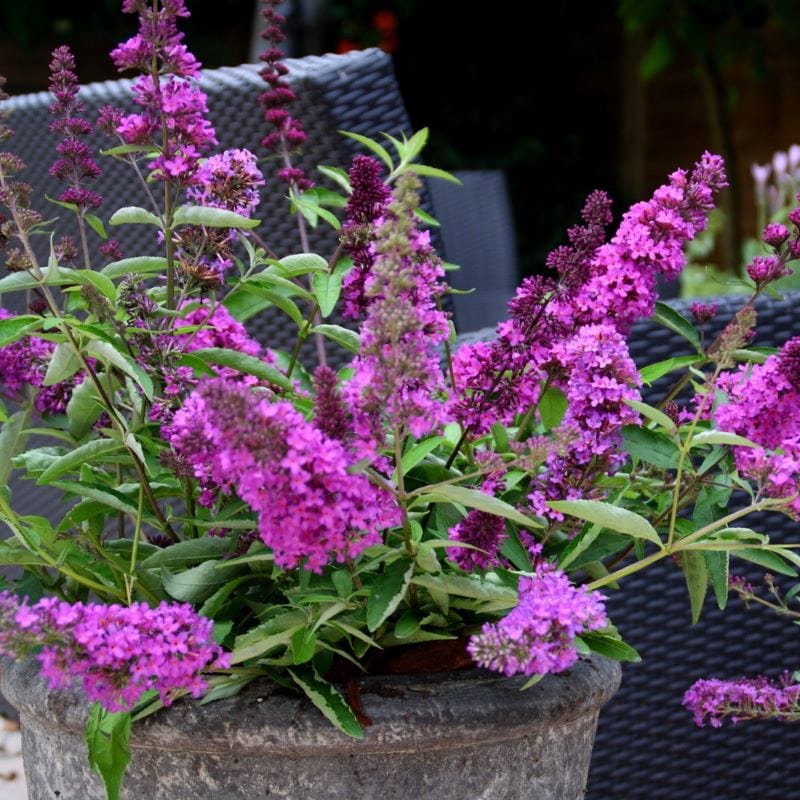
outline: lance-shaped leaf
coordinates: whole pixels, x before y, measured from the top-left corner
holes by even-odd
[[[111,712],[105,709],[98,703],[92,703],[88,717],[85,736],[88,752],[90,767],[100,775],[105,787],[107,800],[119,800],[123,777],[131,758],[129,743],[132,717],[130,712]]]
[[[367,624],[370,632],[374,632],[396,609],[404,598],[413,574],[413,562],[406,559],[400,559],[388,567],[384,573],[380,576],[372,587],[367,606]]]
[[[161,273],[166,274],[167,264],[167,259],[163,257],[146,256],[128,258],[112,262],[102,269],[101,273],[111,279],[118,278],[130,273],[135,274],[146,274]]]
[[[232,368],[246,374],[252,375],[287,390],[292,388],[291,382],[277,370],[259,359],[236,351],[223,348],[204,348],[192,352],[193,356],[202,360],[207,363],[215,364]]]
[[[121,450],[123,446],[118,442],[108,439],[96,439],[78,447],[52,462],[37,479],[37,483],[44,484],[80,467],[84,463],[96,463],[97,457]]]
[[[296,667],[288,670],[295,682],[328,720],[344,733],[354,738],[363,738],[364,733],[353,711],[335,687],[323,680],[314,668],[300,668]]]
[[[86,347],[86,353],[118,369],[137,383],[144,393],[148,400],[152,400],[154,391],[152,381],[140,366],[132,359],[124,354],[113,345],[105,341],[93,340]]]
[[[351,352],[358,353],[360,348],[360,338],[358,333],[338,325],[332,324],[321,324],[313,327],[310,332],[321,334],[337,343]]]
[[[149,224],[158,227],[162,227],[161,219],[153,213],[143,208],[135,206],[127,206],[119,209],[115,212],[109,220],[109,224],[113,225],[130,224]]]
[[[644,539],[652,542],[663,549],[663,545],[657,532],[648,520],[630,510],[599,501],[578,499],[579,500],[550,501],[548,505],[554,510],[577,518],[600,525],[610,530],[629,535],[634,538]]]
[[[508,519],[526,528],[542,528],[541,523],[521,513],[513,506],[500,499],[487,494],[479,490],[453,485],[434,486],[429,492],[421,492],[418,496],[430,502],[453,501],[469,508],[473,508]]]
[[[180,206],[174,211],[173,220],[173,225],[195,225],[209,227],[249,229],[258,227],[260,220],[250,218],[229,210],[213,207],[191,206]]]

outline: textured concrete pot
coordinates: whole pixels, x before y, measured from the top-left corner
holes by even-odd
[[[132,757],[122,796],[128,800],[242,800],[285,798],[292,800],[475,800],[576,800],[583,797],[598,714],[619,686],[620,665],[600,657],[580,661],[563,676],[548,676],[532,688],[520,693],[521,679],[506,679],[478,669],[438,675],[371,677],[360,683],[364,713],[373,720],[363,740],[353,740],[336,731],[307,700],[264,684],[247,686],[238,696],[203,706],[184,701],[133,726]],[[49,692],[39,677],[36,661],[5,666],[1,689],[20,712],[29,800],[104,800],[100,780],[89,772],[83,740],[85,709],[78,692]]]

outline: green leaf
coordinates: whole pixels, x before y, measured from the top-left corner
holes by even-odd
[[[542,524],[529,517],[524,515],[511,505],[500,499],[489,495],[479,490],[453,485],[432,486],[430,491],[421,492],[418,496],[430,502],[454,501],[468,508],[473,508],[508,519],[526,528],[541,528]]]
[[[57,345],[50,358],[43,382],[43,385],[50,386],[60,382],[69,378],[82,368],[82,363],[71,344],[67,342],[59,342]]]
[[[329,273],[315,272],[312,277],[312,284],[313,292],[319,306],[320,313],[323,318],[327,318],[335,308],[339,298],[343,279],[341,272]]]
[[[43,283],[49,285],[65,285],[74,283],[73,270],[66,268],[59,268],[52,273],[49,269],[41,281],[35,278],[27,272],[23,271],[11,273],[0,279],[0,293],[29,289],[38,287]]]
[[[717,552],[710,552],[706,551],[702,553],[706,562],[706,567],[714,592],[717,604],[720,609],[724,609],[727,605],[729,582],[728,584],[730,553],[725,551]]]
[[[51,484],[65,491],[73,493],[79,496],[87,497],[115,510],[120,511],[135,518],[138,510],[121,493],[102,485],[87,482],[69,481],[52,481]]]
[[[402,557],[386,568],[385,572],[380,576],[372,587],[367,605],[367,624],[369,632],[374,632],[396,609],[404,598],[414,570],[414,563]]]
[[[112,262],[101,270],[101,274],[111,279],[119,278],[127,274],[148,274],[159,273],[166,274],[167,266],[167,259],[163,257],[145,256],[127,258]]]
[[[116,304],[117,300],[117,294],[116,287],[108,275],[90,270],[78,270],[74,273],[82,283],[89,284],[93,286],[108,299],[112,306]]]
[[[756,443],[744,437],[730,432],[715,430],[701,431],[693,436],[690,443],[690,447],[701,445],[713,444],[750,447],[756,448],[761,446]]]
[[[415,585],[421,586],[431,591],[438,591],[453,596],[463,597],[500,604],[496,607],[514,607],[517,603],[517,592],[511,588],[478,575],[460,575],[444,573],[440,575],[415,575],[411,582]]]
[[[424,224],[434,227],[440,227],[441,223],[431,215],[422,209],[418,208],[414,213],[417,218]],[[444,269],[449,269],[446,263],[442,265]],[[450,269],[458,268],[453,265],[450,265]]]
[[[161,228],[162,226],[162,221],[157,215],[143,208],[134,206],[127,206],[119,209],[113,214],[109,220],[109,225],[134,224],[149,224]]]
[[[663,412],[656,408],[646,403],[626,398],[623,402],[631,408],[639,413],[647,419],[655,423],[668,432],[674,432],[676,428],[675,422]]]
[[[398,639],[405,639],[411,636],[418,631],[421,625],[421,620],[418,614],[413,609],[407,609],[400,617],[397,622],[394,629],[394,636]]]
[[[292,668],[288,670],[293,679],[306,695],[331,723],[344,733],[354,738],[360,739],[364,737],[364,732],[352,710],[338,691],[333,686],[322,679],[313,667],[306,668]]]
[[[354,586],[352,576],[345,570],[334,570],[331,576],[333,584],[336,589],[338,596],[343,599],[349,598],[353,591]]]
[[[699,336],[695,327],[691,322],[672,307],[662,302],[656,302],[652,318],[669,329],[683,337],[691,344],[698,353],[702,353]]]
[[[295,277],[312,272],[328,273],[328,264],[326,260],[316,253],[298,253],[296,254],[291,254],[280,259],[275,264],[286,277]]]
[[[120,800],[120,796],[123,777],[130,761],[130,735],[132,716],[130,712],[111,712],[105,709],[98,703],[94,703],[90,706],[85,735],[90,767],[101,776],[105,787],[107,800]]]
[[[103,239],[107,239],[108,237],[104,224],[100,218],[94,214],[88,213],[83,217],[95,233]]]
[[[680,452],[674,441],[660,432],[633,425],[625,425],[623,429],[623,447],[628,454],[646,463],[652,464],[658,467],[669,469],[677,466]]]
[[[403,474],[406,474],[418,464],[437,447],[446,440],[440,436],[433,436],[415,444],[402,456],[401,467]]]
[[[393,168],[393,162],[392,158],[386,149],[376,141],[366,136],[357,133],[340,130],[338,132],[362,144],[378,156],[391,171]]]
[[[618,636],[614,636],[606,633],[598,632],[589,632],[581,634],[580,638],[592,651],[613,659],[618,661],[637,662],[641,661],[641,658],[635,649],[621,640]]]
[[[45,484],[62,475],[75,469],[84,463],[97,463],[93,460],[103,455],[121,450],[123,446],[118,442],[108,439],[96,439],[78,447],[52,462],[37,479],[38,483]]]
[[[229,210],[212,207],[192,206],[181,206],[174,210],[173,225],[194,225],[210,227],[249,229],[255,228],[262,224],[260,220],[249,218]]]
[[[100,150],[100,154],[115,157],[132,154],[139,153],[147,154],[151,157],[156,157],[159,151],[153,144],[123,144],[106,149]]]
[[[629,535],[634,538],[644,539],[652,542],[663,549],[663,545],[658,534],[647,519],[627,509],[594,500],[567,500],[563,501],[551,501],[547,504],[555,510],[602,526],[610,530]]]
[[[293,389],[291,382],[277,370],[257,358],[236,351],[223,348],[205,348],[192,351],[192,355],[208,363],[229,367],[237,370],[243,373],[253,375],[274,385],[287,390]]]
[[[83,438],[103,412],[103,407],[99,399],[96,388],[91,380],[87,378],[76,386],[67,405],[68,431],[77,439]],[[103,386],[107,386],[108,381],[105,373],[100,373],[97,378]],[[113,380],[112,388],[119,385],[119,381]]]
[[[561,422],[566,412],[568,406],[568,402],[566,396],[561,390],[554,386],[548,386],[539,401],[538,408],[542,423],[548,429],[552,429],[558,426]]]
[[[318,165],[317,168],[321,173],[335,182],[349,194],[351,193],[352,189],[347,171],[341,168],[322,165]]]
[[[436,178],[460,185],[462,183],[461,180],[452,174],[444,170],[426,165],[414,163],[407,165],[406,169],[420,176]]]
[[[690,599],[692,624],[696,624],[700,617],[708,586],[708,573],[705,559],[703,553],[692,551],[681,552],[681,565],[685,578]]]
[[[640,377],[645,384],[650,385],[660,378],[672,371],[693,365],[702,363],[703,359],[697,356],[680,356],[666,359],[644,367],[640,371]]]
[[[42,318],[34,315],[21,315],[12,317],[5,319],[0,319],[0,347],[4,346],[20,339],[28,333],[40,329],[43,322]]]
[[[197,539],[191,539],[173,544],[160,549],[145,559],[141,564],[142,568],[147,569],[162,566],[167,566],[171,568],[184,566],[222,558],[224,554],[229,553],[232,548],[232,537],[205,536]],[[230,576],[225,574],[225,580],[229,580]]]
[[[292,635],[291,644],[293,663],[297,665],[305,663],[311,660],[316,652],[317,640],[316,634],[314,630],[310,628],[301,628]]]
[[[7,483],[12,470],[12,459],[24,446],[27,437],[24,432],[28,422],[31,412],[29,408],[23,408],[12,415],[0,430],[0,486]]]
[[[166,592],[174,599],[182,602],[201,603],[208,599],[222,586],[230,580],[230,575],[229,571],[217,570],[215,561],[205,561],[194,567],[178,573],[172,573],[165,566],[161,566],[161,581]]]
[[[338,325],[332,324],[320,324],[311,328],[311,333],[319,333],[336,342],[343,347],[353,353],[358,353],[360,348],[360,338],[358,333]]]
[[[124,354],[113,345],[105,341],[95,340],[88,343],[85,349],[86,354],[92,356],[105,363],[115,367],[128,376],[139,385],[148,400],[152,400],[154,391],[152,380],[136,362],[128,356]]]
[[[785,575],[794,577],[797,575],[797,571],[786,563],[781,557],[771,551],[755,548],[738,548],[732,551],[733,556],[749,561],[772,571]]]
[[[259,307],[252,313],[257,313],[270,305],[277,307],[286,313],[299,328],[303,323],[303,316],[295,302],[279,290],[273,290],[260,286],[254,281],[244,281],[239,284],[235,291],[228,295],[222,303],[235,315],[231,303],[236,303],[240,294],[245,293],[257,296],[259,300]],[[302,291],[298,288],[297,294]]]

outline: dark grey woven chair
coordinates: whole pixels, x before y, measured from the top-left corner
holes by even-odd
[[[336,131],[344,130],[379,138],[382,131],[395,135],[411,131],[389,55],[377,49],[343,54],[287,59],[288,78],[299,96],[294,111],[305,125],[309,138],[297,162],[317,181],[323,177],[314,171],[317,164],[347,166],[352,156],[364,148]],[[245,65],[204,71],[200,84],[208,96],[209,114],[219,141],[219,150],[245,146],[262,158],[265,152],[259,143],[269,130],[258,104],[259,94],[267,87],[258,75],[259,65]],[[23,178],[35,188],[34,203],[46,215],[58,216],[62,211],[46,202],[44,196],[57,197],[63,187],[47,174],[58,138],[48,131],[50,94],[43,92],[13,97],[3,105],[12,113],[10,123],[17,133],[6,145],[23,158],[28,167]],[[283,185],[271,175],[270,163],[262,165],[268,181],[258,213],[263,222],[262,236],[280,254],[302,251],[296,221],[289,215]],[[99,215],[106,218],[121,205],[148,205],[144,192],[128,165],[106,157],[95,187],[106,199]],[[84,85],[80,96],[87,105],[86,117],[91,118],[105,103],[133,111],[129,79]],[[252,332],[265,344],[280,349],[292,349],[295,327],[279,312],[266,311],[250,321]],[[159,247],[149,226],[127,225],[109,231],[122,245],[124,255],[159,254]],[[333,254],[337,235],[323,223],[310,233],[311,249],[318,253]],[[98,150],[118,144],[101,134],[95,134],[90,144]],[[69,213],[63,213],[64,220],[55,227],[59,233],[69,231]],[[2,302],[19,305],[21,298],[7,297]],[[302,356],[313,361],[313,348],[308,347]],[[333,351],[336,345],[325,343]]]
[[[336,133],[341,129],[380,139],[381,132],[411,135],[410,126],[388,54],[372,49],[340,55],[313,56],[287,60],[288,78],[299,96],[294,112],[304,122],[309,138],[297,162],[317,181],[323,176],[313,172],[318,164],[346,166],[354,154],[364,149],[353,140]],[[220,150],[245,146],[261,157],[265,153],[259,142],[269,132],[258,103],[259,94],[267,87],[258,75],[259,65],[244,65],[205,71],[200,84],[208,96],[210,118],[215,127]],[[49,204],[44,196],[57,197],[63,187],[47,173],[59,138],[49,132],[51,96],[45,92],[13,97],[2,105],[11,112],[10,123],[16,133],[4,146],[21,157],[28,164],[23,179],[34,187],[33,204],[47,216],[64,216],[56,226],[57,233],[70,232],[69,213]],[[289,214],[283,185],[271,175],[270,163],[262,165],[267,181],[259,211],[263,238],[281,254],[302,251],[296,222]],[[121,205],[148,205],[146,195],[128,164],[105,157],[95,188],[104,196],[104,204],[97,214],[105,219]],[[282,312],[269,308],[247,322],[252,334],[265,345],[289,351],[295,343],[296,327]],[[93,118],[98,108],[107,104],[133,111],[129,79],[85,85],[80,96],[87,106],[86,117]],[[120,240],[124,255],[159,254],[159,246],[150,226],[127,225],[110,229],[110,234]],[[44,513],[53,501],[44,499],[46,493],[29,482],[14,482],[15,503],[21,511]],[[324,255],[333,253],[337,243],[336,233],[324,223],[309,232],[311,249]],[[0,296],[0,304],[20,312],[26,305],[23,293]],[[330,341],[325,344],[332,363],[342,363],[350,356]],[[90,144],[99,151],[117,143],[95,132]],[[315,363],[314,344],[307,342],[300,357],[308,365]],[[46,258],[46,236],[37,241],[41,256]],[[99,241],[93,238],[94,256]],[[425,194],[427,209],[432,210]]]
[[[475,289],[474,294],[453,295],[454,311],[459,330],[472,331],[492,326],[506,317],[506,304],[514,294],[518,281],[517,254],[512,212],[504,174],[498,170],[463,170],[454,172],[461,182],[461,186],[443,181],[432,181],[429,188],[436,215],[441,225],[441,239],[447,258],[459,265],[459,269],[449,274],[448,279],[454,288],[461,290]]]
[[[721,612],[709,597],[699,624],[691,626],[684,577],[674,564],[665,562],[624,579],[619,593],[609,592],[608,611],[625,639],[640,651],[643,663],[625,665],[620,692],[601,713],[589,780],[589,800],[791,800],[800,797],[800,784],[793,772],[790,755],[800,746],[800,726],[770,722],[749,723],[717,730],[696,728],[689,713],[681,705],[683,693],[698,677],[736,678],[761,674],[774,675],[800,667],[800,637],[793,623],[759,607],[748,609],[733,595],[726,610]],[[788,293],[781,301],[764,296],[757,300],[758,330],[754,345],[777,346],[792,336],[800,335],[800,293]],[[630,338],[631,353],[640,366],[663,358],[691,353],[685,340],[654,322],[637,323]],[[779,541],[800,541],[800,523],[776,514],[750,518],[749,524]],[[718,297],[719,312],[706,335],[712,339],[743,301],[741,297]],[[764,571],[734,559],[731,569],[758,584]],[[648,394],[649,401],[657,400],[669,383],[668,378],[657,383]],[[689,300],[669,303],[688,316]]]

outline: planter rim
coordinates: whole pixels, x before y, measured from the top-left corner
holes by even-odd
[[[534,736],[555,725],[597,712],[617,691],[621,676],[620,663],[594,654],[583,658],[561,675],[546,675],[539,683],[521,692],[526,677],[507,678],[478,668],[459,672],[408,676],[368,676],[358,682],[364,713],[372,720],[363,739],[354,739],[338,731],[303,695],[291,693],[262,680],[249,684],[236,696],[203,705],[188,698],[135,724],[131,733],[131,749],[151,749],[267,756],[364,754],[449,749]],[[22,662],[2,664],[2,692],[20,712],[24,726],[26,718],[83,736],[88,708],[82,693],[76,689],[49,691],[34,658]]]

